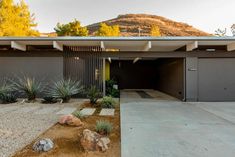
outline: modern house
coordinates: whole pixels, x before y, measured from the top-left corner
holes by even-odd
[[[235,38],[231,37],[160,37],[156,38],[148,37],[71,37],[39,38],[18,38],[4,37],[0,39],[0,77],[13,77],[23,73],[48,82],[52,80],[71,77],[73,79],[80,80],[85,87],[95,85],[105,92],[105,80],[112,78],[116,80],[120,89],[155,89],[166,93],[183,101],[235,101],[235,51]]]

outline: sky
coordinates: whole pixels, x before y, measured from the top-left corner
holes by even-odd
[[[235,23],[235,12],[234,8],[235,4],[235,0],[24,0],[29,6],[31,12],[35,14],[36,20],[38,24],[37,29],[41,32],[53,32],[53,29],[58,22],[62,23],[66,23],[71,21],[76,18],[77,20],[81,21],[82,25],[86,25],[114,18],[121,14],[134,13],[139,13],[152,14],[162,16],[179,22],[183,22],[193,26],[197,28],[210,33],[214,33],[216,29],[221,28],[221,29],[225,28],[229,29],[232,24]]]

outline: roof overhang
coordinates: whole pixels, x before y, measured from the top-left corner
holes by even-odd
[[[0,37],[0,45],[10,46],[12,48],[20,50],[25,51],[27,46],[50,46],[60,51],[63,51],[63,46],[100,46],[104,50],[117,49],[121,51],[146,51],[167,52],[174,51],[183,47],[185,47],[185,51],[192,51],[196,49],[201,46],[211,46],[213,49],[213,46],[226,46],[228,51],[235,51],[235,37],[50,37]]]

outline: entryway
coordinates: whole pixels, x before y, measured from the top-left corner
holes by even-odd
[[[110,64],[110,78],[115,80],[117,82],[119,89],[123,90],[124,89],[130,89],[134,91],[139,95],[149,97],[140,89],[148,89],[153,90],[160,91],[167,94],[180,100],[184,100],[185,95],[184,93],[185,89],[184,84],[184,58],[143,58],[138,60],[138,59],[124,59],[112,60]],[[149,93],[155,95],[151,97],[158,97],[157,93]]]

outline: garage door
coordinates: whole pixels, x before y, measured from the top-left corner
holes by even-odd
[[[198,93],[198,97],[199,101],[234,101],[235,99],[235,58],[220,58],[212,59],[206,58],[202,58],[198,60],[198,75],[199,79],[198,86],[199,84]]]

